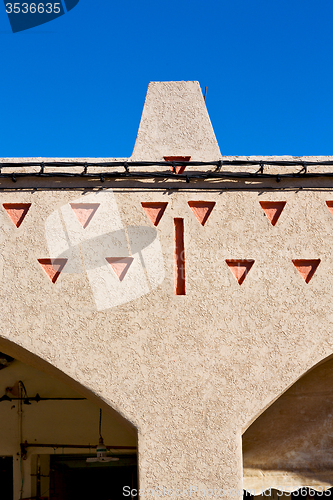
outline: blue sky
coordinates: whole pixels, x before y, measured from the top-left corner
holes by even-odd
[[[0,156],[127,157],[132,152],[149,81],[198,80],[203,88],[208,87],[206,104],[223,155],[328,155],[333,154],[333,66],[332,62],[333,40],[333,2],[329,0],[191,0],[145,1],[80,0],[79,4],[65,15],[49,23],[26,31],[12,34],[3,3],[0,4],[0,110]]]

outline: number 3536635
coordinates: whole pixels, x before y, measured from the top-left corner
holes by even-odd
[[[52,13],[59,14],[61,11],[61,3],[22,3],[6,3],[6,11],[8,14],[17,13],[15,14],[21,13],[25,14],[29,13],[34,14],[41,14],[46,13],[50,14]]]

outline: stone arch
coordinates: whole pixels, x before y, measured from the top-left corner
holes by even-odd
[[[302,487],[307,487],[319,490],[333,487],[333,457],[331,453],[333,429],[333,356],[331,355],[318,363],[301,376],[265,409],[249,426],[242,436],[243,454],[244,486],[245,490],[260,492],[270,488],[293,491]]]
[[[99,408],[103,413],[101,432],[107,446],[113,446],[109,452],[123,469],[131,466],[131,475],[137,467],[137,431],[134,425],[92,391],[51,364],[19,345],[6,339],[0,338],[0,352],[5,354],[9,365],[0,371],[0,412],[2,425],[0,431],[0,456],[11,458],[12,462],[14,498],[29,498],[36,494],[36,487],[32,478],[36,477],[37,458],[44,468],[42,477],[47,476],[47,467],[53,483],[63,481],[65,468],[61,470],[55,480],[54,468],[68,466],[67,460],[75,461],[76,473],[91,465],[85,461],[89,456],[96,457],[96,447],[98,443],[99,423]],[[29,402],[18,401],[22,394],[17,394],[17,388],[11,386],[16,380],[25,384],[27,395],[31,398]],[[107,464],[94,462],[90,469],[84,470],[92,478],[98,467],[104,467],[103,473],[107,472],[105,468]],[[52,396],[69,396],[66,401],[53,401]],[[37,389],[39,396],[51,399],[38,401],[34,399]],[[48,498],[63,500],[66,496],[52,496],[50,492]],[[23,425],[23,431],[16,433],[15,428]],[[116,473],[115,468],[118,463],[114,464],[112,474]],[[70,480],[66,471],[67,485]]]
[[[114,408],[99,396],[80,382],[59,369],[47,361],[38,356],[28,349],[5,338],[0,337],[0,352],[3,352],[12,357],[44,373],[48,374],[71,387],[78,392],[84,395],[88,399],[97,404],[116,419],[120,422],[132,432],[132,434],[136,434],[138,428],[129,419],[125,417],[122,411]]]
[[[276,396],[263,406],[242,426],[241,430],[241,434],[244,435],[249,427],[267,410],[282,396],[296,383],[304,376],[308,374],[322,364],[329,360],[333,358],[333,354],[330,354],[319,361],[306,370],[297,377],[290,383],[280,392]]]

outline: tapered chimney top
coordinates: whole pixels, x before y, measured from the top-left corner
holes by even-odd
[[[219,159],[221,155],[217,141],[211,124],[205,103],[199,83],[194,81],[181,82],[151,82],[149,85],[136,141],[131,159],[138,161],[142,160],[149,161],[163,161],[164,156],[190,156],[192,161],[206,161]]]

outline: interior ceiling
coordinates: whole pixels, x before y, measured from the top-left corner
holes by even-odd
[[[321,487],[328,487],[333,486],[333,358],[315,368],[301,378],[260,416],[247,430],[243,436],[243,451],[244,485],[245,489],[266,489],[272,487],[285,490],[298,488],[302,486]]]
[[[17,433],[21,414],[24,422],[21,443],[27,441],[28,445],[24,447],[29,456],[35,453],[47,454],[55,450],[59,453],[77,449],[77,453],[96,453],[96,448],[99,438],[99,430],[100,408],[96,403],[85,398],[70,386],[47,374],[15,359],[6,369],[1,370],[0,381],[0,451],[3,456],[17,453],[19,444]],[[137,442],[136,435],[110,413],[103,409],[102,426],[102,435],[107,446],[114,446],[118,454],[135,453]],[[19,406],[17,399],[23,397],[22,413],[18,412]]]

